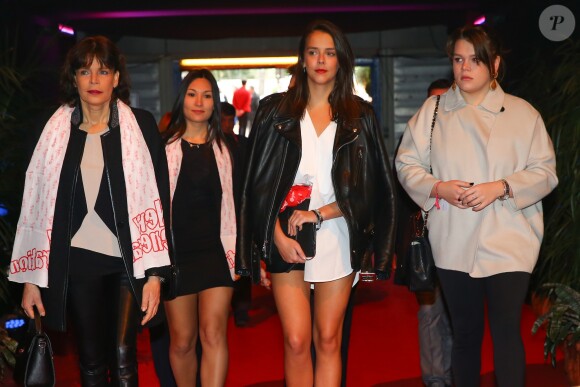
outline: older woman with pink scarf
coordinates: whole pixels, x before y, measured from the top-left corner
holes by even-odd
[[[37,308],[48,328],[65,331],[68,311],[76,332],[82,386],[118,385],[138,386],[136,340],[138,327],[151,321],[158,312],[161,285],[169,258],[165,226],[168,222],[169,185],[166,158],[154,118],[149,112],[129,107],[128,77],[123,56],[110,40],[101,36],[82,39],[68,52],[61,77],[64,104],[57,110],[43,127],[27,170],[24,195],[10,267],[10,281],[24,283],[22,306],[28,316],[34,316],[33,308]]]

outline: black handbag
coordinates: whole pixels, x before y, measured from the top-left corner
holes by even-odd
[[[306,199],[301,203],[292,207],[289,206],[279,214],[280,225],[285,235],[297,241],[300,245],[306,257],[314,257],[316,253],[316,223],[306,223],[302,224],[302,229],[298,231],[296,236],[289,236],[287,232],[288,230],[288,220],[294,211],[297,210],[308,211],[310,199]]]
[[[162,288],[163,292],[163,300],[167,301],[172,300],[177,297],[177,293],[179,281],[179,269],[176,264],[172,263],[170,266],[169,276],[166,281]]]
[[[56,381],[52,347],[48,335],[42,330],[41,317],[36,307],[34,307],[35,318],[30,319],[27,333],[23,345],[19,345],[16,355],[16,362],[14,370],[14,378],[17,382],[26,387],[54,387]]]
[[[408,280],[409,289],[414,292],[430,291],[434,291],[437,285],[437,279],[436,268],[428,236],[427,224],[429,213],[427,212],[423,220],[422,211],[421,209],[410,216],[410,225],[412,228],[412,237],[406,259],[406,276]],[[431,153],[432,137],[433,131],[438,111],[440,97],[438,94],[431,126],[430,141],[430,151]],[[432,168],[430,164],[430,171],[432,174]]]
[[[173,256],[170,255],[171,265],[170,264],[169,276],[163,284],[162,287],[162,292],[163,300],[167,301],[172,300],[176,298],[179,287],[179,268],[176,263],[177,256],[174,237],[173,230],[170,230],[170,236],[172,241],[173,249]]]
[[[406,259],[407,265],[407,274],[409,290],[415,292],[430,291],[434,291],[437,284],[437,280],[436,269],[426,228],[426,217],[424,221],[420,210],[411,216],[411,220],[413,227],[416,231],[411,241]]]

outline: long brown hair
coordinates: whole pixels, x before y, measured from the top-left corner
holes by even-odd
[[[181,82],[176,100],[175,100],[171,114],[171,119],[166,130],[162,135],[166,143],[171,143],[180,138],[184,133],[186,129],[186,121],[184,113],[184,100],[190,84],[196,79],[203,78],[209,81],[212,90],[213,106],[213,112],[209,119],[207,142],[211,142],[215,139],[221,146],[221,141],[225,138],[221,126],[221,109],[219,88],[216,80],[212,73],[206,69],[198,69],[190,72]]]
[[[304,53],[308,37],[315,31],[320,31],[328,34],[332,37],[337,55],[339,67],[333,89],[329,96],[329,101],[332,111],[332,119],[336,121],[341,120],[341,121],[350,122],[359,117],[360,113],[356,97],[354,94],[354,84],[353,80],[354,66],[354,55],[351,47],[345,35],[336,25],[329,21],[325,20],[315,20],[308,25],[300,41],[298,54],[299,60],[299,66],[295,69],[294,74],[296,82],[294,87],[290,88],[286,95],[292,100],[291,112],[294,117],[299,118],[303,117],[310,95],[307,80],[307,75],[303,68],[304,64]]]
[[[118,85],[113,90],[112,101],[119,99],[129,106],[130,102],[130,84],[125,59],[118,48],[111,40],[104,36],[93,36],[84,38],[78,42],[68,51],[61,73],[60,84],[63,103],[67,104],[72,107],[77,103],[79,96],[75,80],[76,71],[83,67],[89,67],[92,63],[96,58],[100,65],[106,67],[114,72],[119,72],[119,78]]]

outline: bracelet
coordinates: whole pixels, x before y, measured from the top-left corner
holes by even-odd
[[[503,196],[502,194],[499,198],[499,200],[503,201],[509,199],[509,197],[510,187],[508,183],[505,179],[502,179],[500,180],[503,185],[504,189]]]
[[[149,278],[147,279],[152,278],[157,278],[161,284],[165,283],[166,279],[164,277],[157,275],[151,275],[147,277]]]
[[[324,220],[319,209],[313,209],[312,211],[316,216],[317,220],[316,225],[316,230],[319,230]]]
[[[438,187],[442,182],[443,181],[438,181],[435,185],[435,207],[436,207],[438,211],[440,208],[439,197],[440,199],[438,192]]]

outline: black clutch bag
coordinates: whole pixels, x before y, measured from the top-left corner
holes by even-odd
[[[42,330],[41,321],[41,317],[36,307],[34,307],[35,314],[35,318],[30,320],[28,330],[23,345],[19,345],[16,356],[16,362],[14,372],[14,379],[22,385],[26,387],[54,387],[56,381],[52,347],[49,339],[46,333]]]
[[[316,254],[316,223],[304,223],[301,230],[297,232],[297,236],[288,236],[288,220],[294,211],[297,210],[308,211],[310,199],[306,199],[301,203],[293,207],[286,207],[286,209],[279,214],[280,225],[285,235],[297,241],[300,245],[306,257],[314,257]]]

